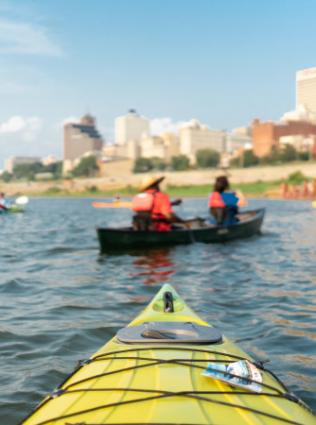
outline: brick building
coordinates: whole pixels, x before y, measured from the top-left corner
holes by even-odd
[[[252,123],[253,150],[255,155],[259,157],[263,157],[270,154],[273,147],[279,147],[280,141],[285,136],[301,136],[312,141],[312,145],[311,149],[315,152],[316,140],[316,124],[314,123],[303,121],[291,121],[282,123],[266,122],[262,122],[258,119],[254,119]]]

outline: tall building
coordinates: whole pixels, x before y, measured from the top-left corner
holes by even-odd
[[[116,118],[115,123],[115,143],[118,145],[126,145],[130,140],[140,141],[143,135],[149,134],[150,130],[149,125],[149,120],[144,117],[140,116],[135,110],[131,109],[127,115],[121,116]]]
[[[306,109],[312,112],[312,113],[316,113],[316,67],[310,68],[298,71],[296,74],[296,105],[297,109],[300,105],[304,105]]]
[[[218,151],[220,153],[224,151],[225,147],[225,132],[223,131],[210,129],[206,126],[201,124],[198,120],[193,119],[181,128],[179,133],[180,141],[180,152],[190,158],[191,163],[195,163],[196,159],[196,155],[197,151],[204,149],[210,149]]]
[[[67,123],[64,127],[64,173],[70,171],[76,164],[82,156],[90,152],[93,153],[98,153],[102,151],[103,144],[103,140],[100,134],[96,128],[96,123],[95,118],[88,114],[86,114],[81,119],[79,123]]]

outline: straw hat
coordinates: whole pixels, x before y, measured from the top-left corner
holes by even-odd
[[[149,175],[145,177],[144,177],[139,187],[139,191],[143,191],[158,183],[159,183],[166,177],[159,175],[161,176],[153,175]]]

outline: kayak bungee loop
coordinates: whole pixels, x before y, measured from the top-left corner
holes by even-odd
[[[164,308],[164,312],[169,313],[173,313],[174,311],[173,295],[172,292],[168,291],[165,291],[163,295]]]
[[[152,390],[125,388],[119,389],[121,388],[92,389],[88,389],[65,391],[64,394],[85,391],[91,392],[96,391],[130,391],[139,392],[156,393],[156,395],[106,404],[78,411],[55,417],[36,423],[36,425],[46,425],[52,422],[67,419],[79,415],[81,415],[103,409],[141,402],[143,402],[160,399],[172,397],[176,396],[177,397],[181,396],[200,401],[202,401],[240,409],[248,412],[253,413],[273,419],[292,425],[305,425],[300,422],[285,418],[266,412],[246,406],[206,397],[204,395],[213,394],[243,394],[247,396],[252,395],[261,395],[258,393],[253,393],[237,391],[226,392],[206,391],[182,391],[176,392],[157,390]],[[77,422],[77,425],[89,425],[85,422]],[[269,393],[262,393],[262,395],[272,396]],[[274,394],[275,397],[281,397],[281,395]],[[37,408],[41,408],[45,402]],[[68,422],[67,425],[75,425]],[[154,425],[152,422],[150,425]]]
[[[109,357],[101,359],[97,359],[96,361],[103,361],[126,360],[139,360],[146,361],[149,363],[126,367],[98,374],[92,375],[88,377],[81,379],[70,384],[64,386],[65,393],[72,387],[80,384],[88,382],[95,379],[124,372],[129,371],[160,365],[166,364],[170,365],[170,364],[205,370],[205,366],[201,366],[191,363],[196,363],[201,362],[207,363],[211,360],[201,359],[155,359],[146,357],[136,356],[120,356],[115,357]],[[287,394],[289,392],[283,392],[279,389],[265,383],[259,382],[250,378],[242,377],[250,383],[259,384],[263,387],[276,392],[269,395],[275,394],[275,393],[288,399]],[[225,373],[231,377],[239,378],[241,377],[230,372]],[[209,368],[209,370],[216,371],[217,370]],[[270,372],[269,371],[265,369],[266,372]],[[224,361],[219,361],[222,363]],[[295,401],[291,399],[290,401]]]
[[[208,397],[206,396],[215,395],[227,395],[250,396],[256,397],[265,396],[281,399],[282,398],[297,403],[306,409],[306,405],[299,399],[291,395],[281,380],[280,383],[285,392],[279,389],[265,383],[260,383],[266,390],[260,393],[232,389],[225,391],[167,391],[158,389],[120,388],[73,388],[73,387],[100,377],[123,372],[131,370],[165,364],[171,364],[204,370],[206,366],[201,366],[195,363],[209,362],[212,359],[167,359],[151,358],[139,356],[123,356],[127,352],[135,352],[147,350],[149,348],[142,347],[125,350],[121,350],[105,353],[89,359],[81,361],[79,366],[71,376],[69,376],[59,388],[49,395],[47,399],[35,409],[35,411],[42,408],[50,399],[62,397],[76,393],[95,392],[103,392],[105,393],[113,391],[147,393],[148,397],[141,397],[134,399],[105,404],[55,417],[36,423],[36,425],[45,425],[55,421],[65,419],[95,411],[128,404],[148,401],[165,398],[176,397],[183,397],[220,405],[241,409],[245,411],[274,419],[292,425],[303,425],[302,423],[263,411],[242,405]],[[67,386],[67,382],[77,370],[85,367],[94,362],[105,361],[121,360],[123,359],[147,361],[146,364],[122,368],[88,377],[71,383]],[[225,359],[225,363],[230,363],[237,358],[247,360],[241,357],[215,351],[181,347],[176,350],[207,353],[229,357],[234,360]],[[161,350],[170,348],[157,346],[150,348]],[[82,422],[66,422],[70,425],[82,424]],[[273,373],[259,365],[256,365],[272,375]],[[213,362],[223,362],[223,359],[214,359]],[[249,378],[249,383],[256,383],[256,381]],[[230,377],[236,377],[238,376],[229,372]],[[94,425],[89,423],[84,422],[84,425]],[[155,423],[150,423],[150,425],[155,425]]]

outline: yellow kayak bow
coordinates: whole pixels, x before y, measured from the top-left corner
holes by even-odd
[[[90,358],[82,362],[72,375],[66,379],[60,387],[49,395],[43,401],[23,423],[23,425],[67,425],[140,424],[156,425],[189,424],[203,425],[207,424],[226,425],[275,425],[292,424],[309,425],[316,424],[316,418],[304,403],[291,393],[275,375],[253,359],[219,332],[196,315],[185,303],[171,286],[165,284],[144,311],[125,328],[120,330],[112,339]],[[260,371],[262,379],[260,393],[247,389],[247,384],[256,384],[255,380],[246,378],[246,389],[203,375],[209,363],[228,366],[233,363],[245,360]],[[232,374],[228,373],[228,378],[240,378]]]

